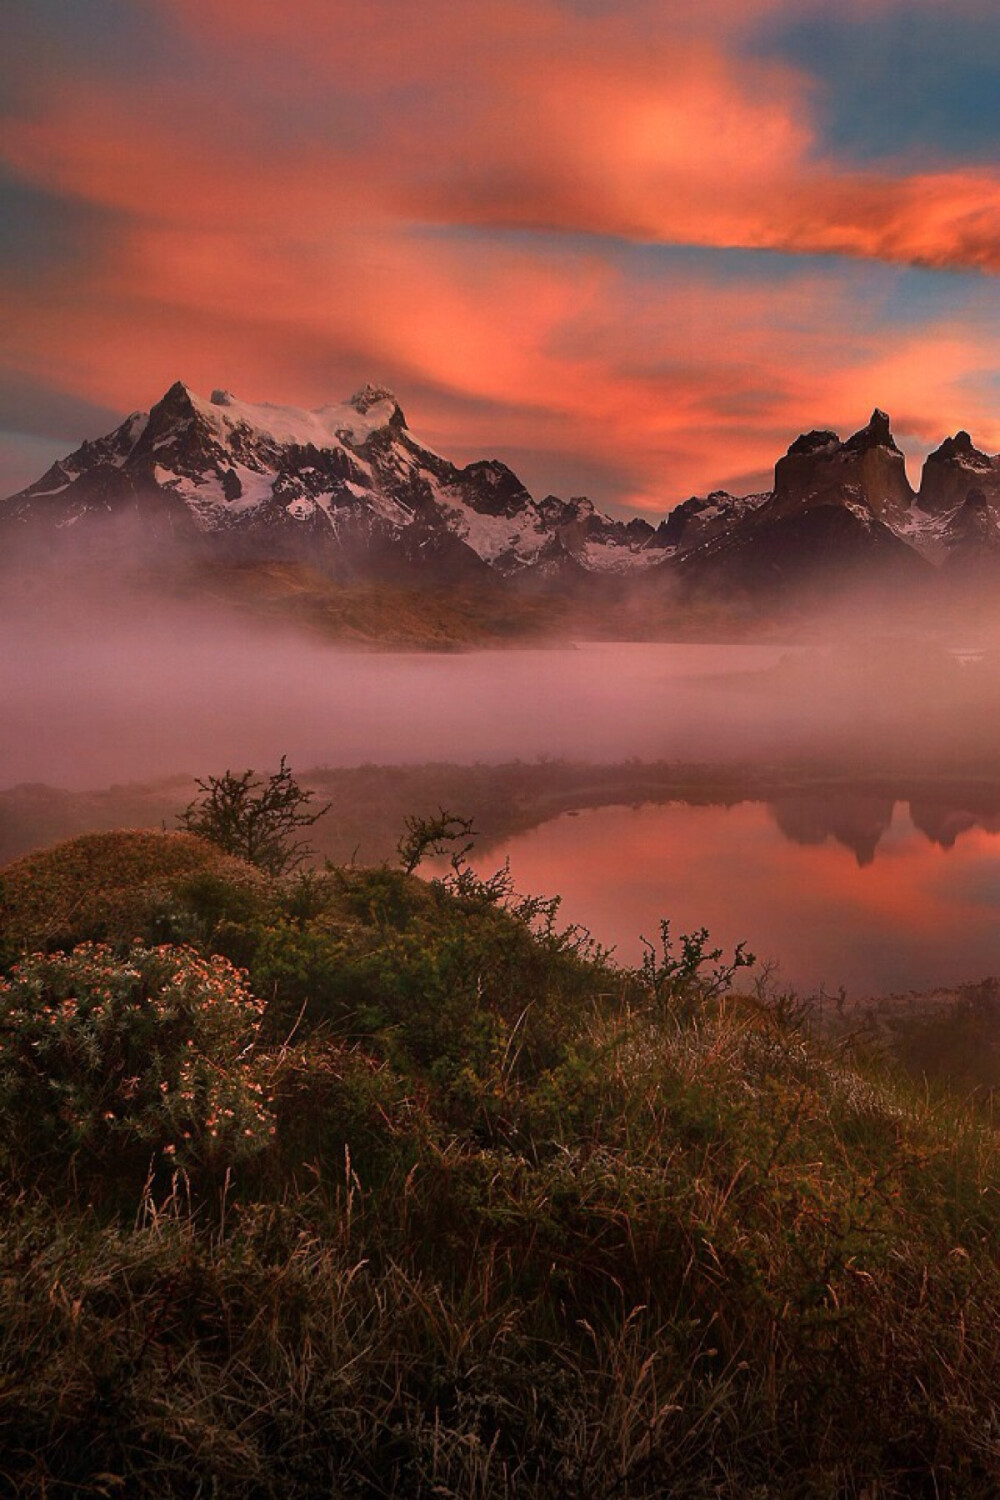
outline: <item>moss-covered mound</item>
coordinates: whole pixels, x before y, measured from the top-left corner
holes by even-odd
[[[53,950],[85,941],[129,941],[136,937],[157,939],[165,935],[177,936],[185,918],[193,931],[226,912],[246,916],[261,909],[270,900],[267,881],[251,865],[227,855],[209,842],[185,833],[128,830],[84,835],[17,860],[0,870],[0,951]]]

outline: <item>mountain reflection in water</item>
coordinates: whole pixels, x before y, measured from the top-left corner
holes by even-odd
[[[805,992],[844,986],[853,997],[951,985],[1000,974],[1000,803],[971,809],[930,802],[917,805],[859,792],[784,795],[770,802],[746,801],[728,805],[651,804],[594,808],[563,816],[481,851],[479,869],[495,868],[498,855],[509,856],[515,883],[524,892],[562,894],[561,919],[585,925],[625,963],[639,960],[642,936],[655,937],[661,917],[668,917],[674,934],[707,927],[714,942],[729,948],[744,940],[761,960],[778,960],[780,981]]]
[[[792,842],[806,846],[820,845],[831,838],[854,852],[859,867],[873,863],[881,841],[891,828],[897,803],[892,797],[843,791],[816,795],[795,793],[775,799],[768,804],[780,831]],[[961,834],[977,829],[993,834],[1000,834],[1000,801],[992,807],[976,810],[933,802],[909,802],[909,816],[914,828],[945,850],[951,849]]]

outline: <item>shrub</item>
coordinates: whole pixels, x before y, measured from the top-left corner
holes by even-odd
[[[250,995],[240,974],[223,957],[200,958],[192,949],[135,945],[124,960],[102,945],[83,944],[67,954],[33,955],[14,967],[7,981],[0,981],[0,1138],[19,1176],[73,1164],[85,1178],[107,1169],[127,1177],[129,1164],[144,1171],[152,1155],[162,1163],[188,1169],[232,1163],[258,1151],[273,1135],[272,1120],[251,1051],[263,1004]]]
[[[453,866],[458,867],[474,845],[475,835],[472,821],[452,814],[440,807],[438,814],[430,817],[410,816],[405,819],[405,830],[397,845],[401,866],[406,874],[413,874],[425,858],[450,852]]]
[[[301,1040],[315,1029],[368,1046],[410,1075],[430,1073],[443,1085],[487,1077],[506,1053],[510,1069],[525,1075],[553,1065],[562,1055],[567,1039],[602,981],[617,987],[619,980],[603,965],[603,956],[581,949],[581,936],[575,929],[557,930],[553,903],[522,902],[493,891],[491,882],[427,883],[385,867],[373,870],[343,870],[316,877],[311,913],[299,918],[279,911],[262,922],[220,928],[216,936],[227,956],[248,966],[254,991],[268,997],[267,1037],[278,1044],[293,1034]]]
[[[303,810],[315,794],[300,788],[282,756],[278,771],[264,782],[255,780],[253,769],[237,775],[228,770],[222,776],[196,781],[204,796],[192,802],[177,820],[182,829],[208,839],[228,853],[244,859],[271,876],[280,876],[298,868],[314,852],[307,842],[293,838],[298,829],[315,824],[329,808],[329,804],[309,814]]]

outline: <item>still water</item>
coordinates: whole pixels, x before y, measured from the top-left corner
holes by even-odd
[[[674,934],[707,927],[715,944],[728,949],[743,939],[759,959],[778,961],[780,980],[804,992],[845,987],[850,997],[936,988],[1000,974],[1000,828],[942,814],[938,821],[904,803],[838,805],[803,807],[792,799],[778,806],[749,801],[733,806],[650,805],[601,808],[563,816],[481,854],[480,869],[492,869],[508,854],[516,887],[525,892],[563,895],[562,919],[586,925],[603,944],[614,945],[621,961],[638,961],[641,936],[656,938],[661,917],[669,917]]]

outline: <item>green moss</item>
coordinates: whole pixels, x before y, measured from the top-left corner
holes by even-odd
[[[226,915],[246,917],[262,908],[270,900],[268,883],[253,868],[220,852],[215,846],[190,834],[144,831],[88,834],[22,858],[0,869],[0,931],[6,955],[35,949],[54,950],[85,941],[129,942],[136,937],[158,940],[194,938]]]

